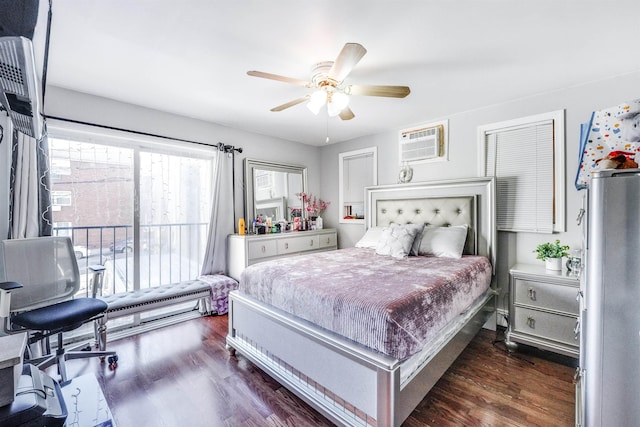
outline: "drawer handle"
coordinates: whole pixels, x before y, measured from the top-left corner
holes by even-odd
[[[331,243],[330,242],[330,238],[327,238],[326,241],[327,244]]]
[[[530,328],[535,329],[535,320],[532,316],[528,316],[527,320],[527,324]]]
[[[580,332],[580,320],[578,319],[577,318],[576,323],[574,329],[574,338],[577,340],[579,336]]]
[[[583,297],[583,293],[582,290],[578,290],[576,297],[576,300],[579,301],[581,301],[579,300]]]
[[[263,245],[261,247],[261,252],[264,253],[266,252],[266,247],[267,246]]]
[[[528,291],[528,295],[531,300],[535,301],[536,299],[536,290],[533,288],[529,288]]]
[[[313,240],[310,240],[310,246],[313,246],[313,242],[314,244]]]
[[[289,247],[288,242],[285,242],[285,249],[288,249]]]

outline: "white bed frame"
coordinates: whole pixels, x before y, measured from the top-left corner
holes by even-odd
[[[230,292],[229,302],[229,331],[227,345],[231,352],[237,351],[338,425],[353,426],[398,426],[406,419],[495,311],[495,244],[496,240],[495,215],[495,183],[490,177],[463,180],[370,187],[365,190],[366,226],[385,225],[391,222],[415,222],[415,218],[434,225],[453,224],[470,219],[475,252],[489,257],[494,266],[494,279],[491,289],[468,310],[447,326],[429,348],[403,362],[381,354],[340,336],[246,296],[237,291]],[[401,375],[401,368],[407,369],[410,360],[412,373]],[[471,201],[460,206],[461,198]]]

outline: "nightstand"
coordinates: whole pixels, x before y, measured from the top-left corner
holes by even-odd
[[[578,276],[568,274],[565,270],[559,271],[546,270],[543,265],[517,264],[510,269],[509,302],[509,327],[506,334],[505,343],[509,351],[515,351],[518,343],[534,346],[539,348],[574,357],[579,357],[579,340],[577,330],[579,311],[579,303],[577,299],[580,284]]]

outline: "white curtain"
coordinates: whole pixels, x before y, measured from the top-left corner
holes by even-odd
[[[234,233],[234,220],[233,173],[234,154],[222,151],[218,151],[214,162],[213,181],[212,209],[209,227],[209,235],[201,273],[202,275],[211,274],[224,274],[226,270],[227,242],[227,235]]]
[[[13,132],[13,147],[11,179],[10,212],[10,219],[9,237],[13,239],[20,238],[46,236],[51,235],[52,230],[50,192],[50,183],[48,159],[48,143],[46,135],[39,141],[18,131]]]

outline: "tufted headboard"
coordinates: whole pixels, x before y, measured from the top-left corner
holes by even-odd
[[[399,224],[422,224],[435,226],[468,225],[467,237],[464,250],[465,254],[477,254],[476,241],[477,226],[476,221],[476,196],[466,196],[464,197],[447,197],[404,199],[389,199],[377,200],[375,208],[376,214],[376,226],[387,226],[394,223]]]
[[[488,256],[495,268],[495,250],[496,237],[495,214],[495,182],[493,178],[480,177],[478,178],[424,183],[389,185],[371,187],[365,188],[365,223],[367,228],[373,226],[384,226],[394,223],[404,224],[409,223],[422,223],[439,226],[469,224],[469,230],[464,252]]]

